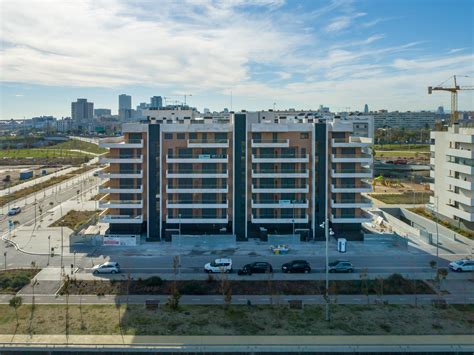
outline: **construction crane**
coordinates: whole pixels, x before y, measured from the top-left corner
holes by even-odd
[[[432,94],[433,91],[449,91],[451,94],[451,118],[450,123],[452,124],[456,122],[458,117],[458,91],[463,90],[474,90],[474,86],[459,86],[457,83],[457,77],[469,77],[467,76],[458,76],[454,75],[449,78],[442,83],[435,87],[429,86],[428,89],[428,94]],[[449,79],[453,78],[454,82],[454,86],[451,87],[443,86]]]
[[[183,94],[184,98],[184,104],[186,107],[186,101],[187,97],[191,97],[193,95],[191,94]]]

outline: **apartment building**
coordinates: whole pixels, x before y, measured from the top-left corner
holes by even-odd
[[[149,110],[147,122],[124,124],[123,129],[124,137],[103,139],[100,145],[111,150],[100,162],[111,165],[100,174],[104,182],[99,191],[109,195],[99,206],[105,209],[100,218],[102,222],[109,223],[108,234],[113,236],[144,235],[147,241],[170,240],[173,235],[233,235],[239,242],[254,238],[267,240],[269,236],[288,236],[299,235],[302,240],[324,239],[324,230],[319,227],[327,213],[332,228],[336,235],[350,239],[362,239],[361,224],[372,220],[363,208],[370,207],[370,201],[360,194],[371,191],[371,185],[363,181],[372,177],[372,158],[369,148],[372,142],[370,138],[353,136],[354,125],[350,120],[322,119],[310,114],[296,116],[266,111],[233,113],[228,117],[198,117],[193,110]],[[325,208],[326,197],[330,201],[327,212]]]
[[[434,128],[436,122],[445,120],[449,118],[449,115],[441,114],[429,111],[421,111],[417,112],[407,111],[406,112],[394,111],[390,112],[386,110],[381,110],[379,111],[370,113],[374,118],[375,129],[384,128],[400,128],[413,129]]]
[[[429,185],[435,196],[429,199],[433,209],[441,215],[462,225],[466,228],[474,230],[474,128],[471,124],[470,128],[457,123],[450,126],[447,131],[439,131],[431,132],[431,156],[430,160],[431,166],[430,176],[434,179],[434,183]]]

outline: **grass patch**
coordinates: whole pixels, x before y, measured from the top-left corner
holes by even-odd
[[[13,269],[15,270],[0,271],[0,293],[14,294],[30,282],[30,280],[40,271],[37,269]]]
[[[74,139],[69,140],[50,147],[47,149],[56,150],[79,150],[96,154],[102,154],[107,152],[108,150],[104,148],[100,148],[98,145],[80,140]]]
[[[369,195],[374,198],[387,204],[424,204],[429,203],[429,198],[431,194],[428,192],[405,192],[398,194],[384,194],[380,193],[374,194]]]
[[[429,152],[431,147],[427,144],[383,144],[385,145],[376,144],[375,146],[374,144],[374,149],[378,151],[412,151],[425,152]]]
[[[473,239],[474,239],[474,231],[469,231],[458,227],[444,220],[434,218],[432,214],[426,209],[422,207],[418,207],[416,208],[409,208],[408,210],[429,219],[435,222],[438,220],[438,223],[451,230],[468,238]]]
[[[384,335],[388,334],[411,335],[434,334],[471,334],[474,317],[474,310],[471,306],[461,310],[457,307],[449,306],[445,309],[438,309],[431,306],[387,305],[356,306],[352,305],[332,305],[332,322],[325,321],[324,306],[318,305],[305,306],[304,310],[291,310],[284,306],[224,306],[184,305],[175,312],[162,305],[157,312],[145,310],[141,305],[122,306],[118,309],[113,305],[69,305],[67,320],[69,334],[109,334],[144,335]],[[33,313],[31,305],[23,305],[18,309],[19,325],[16,334],[65,334],[66,326],[66,305],[36,305]],[[16,322],[14,310],[7,305],[0,305],[0,333],[11,334],[15,332]],[[443,327],[432,327],[441,323]],[[120,310],[120,325],[118,316]]]
[[[4,158],[51,158],[66,157],[70,158],[85,157],[89,157],[90,155],[85,153],[73,151],[58,149],[53,147],[49,148],[45,148],[23,149],[12,149],[0,151],[0,155]]]
[[[388,151],[376,150],[376,153],[375,158],[385,157],[398,158],[429,158],[430,152],[410,151]]]
[[[8,203],[27,196],[36,192],[42,190],[59,183],[72,178],[76,176],[94,168],[93,166],[86,166],[71,173],[55,177],[51,177],[49,180],[36,184],[33,186],[19,190],[4,196],[0,196],[0,207]]]
[[[397,273],[388,278],[382,283],[378,280],[346,280],[330,281],[330,292],[341,295],[356,294],[363,294],[367,293],[373,295],[378,294],[383,286],[383,294],[433,294],[432,290],[423,280],[407,280]],[[325,289],[325,282],[321,280],[311,280],[291,281],[287,280],[253,281],[227,280],[234,295],[306,295],[323,294]],[[69,285],[69,294],[127,294],[128,281],[119,280],[105,281],[89,281],[72,279]],[[221,282],[217,276],[211,280],[180,280],[176,282],[181,294],[192,295],[222,295]],[[138,295],[155,294],[169,295],[174,281],[164,280],[158,277],[152,277],[147,279],[130,280],[129,293]],[[65,289],[61,289],[60,293],[64,293]]]
[[[71,210],[65,215],[60,219],[49,226],[52,227],[67,227],[75,231],[80,230],[83,225],[89,222],[98,215],[98,211],[81,211]]]

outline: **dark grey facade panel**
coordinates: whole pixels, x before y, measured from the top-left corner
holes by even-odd
[[[326,148],[326,123],[316,123],[314,127],[315,131],[315,157],[319,157],[315,166],[316,168],[313,174],[313,178],[316,179],[315,203],[313,213],[313,217],[315,221],[315,229],[314,234],[316,240],[325,240],[324,229],[318,226],[325,220],[325,207],[326,191],[329,187],[326,184],[326,178],[325,174],[327,174],[326,167],[326,161],[327,157]]]
[[[159,189],[160,185],[159,180],[159,175],[160,171],[159,162],[161,159],[159,146],[161,145],[160,138],[160,124],[150,124],[148,127],[148,163],[147,196],[147,217],[149,228],[147,232],[147,241],[157,241],[161,240],[160,225],[160,220],[161,216],[160,209],[159,200],[156,199],[156,195],[160,193]]]
[[[235,208],[234,212],[235,234],[238,241],[246,240],[245,232],[246,214],[245,216],[246,192],[246,144],[247,146],[246,137],[246,114],[235,114],[234,121],[234,157],[233,162],[234,166],[233,169],[235,178],[234,181],[234,204]]]

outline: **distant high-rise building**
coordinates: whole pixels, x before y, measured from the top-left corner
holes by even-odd
[[[119,96],[119,111],[122,109],[126,109],[130,110],[132,107],[132,98],[130,95],[122,94],[120,95]]]
[[[437,114],[443,115],[444,113],[444,108],[443,106],[439,106],[437,110]]]
[[[369,113],[369,109],[368,104],[365,104],[364,108],[364,112],[365,114]]]
[[[93,102],[87,102],[87,99],[79,98],[76,102],[72,102],[71,107],[71,117],[73,121],[74,128],[81,130],[88,130],[90,124],[91,124],[93,117]]]
[[[204,108],[203,111],[205,114],[210,113],[210,109],[208,108]]]
[[[111,114],[112,114],[110,109],[100,108],[96,109],[94,109],[94,117],[100,117],[107,116],[111,116]]]
[[[162,97],[160,96],[152,96],[150,100],[150,108],[153,109],[161,109],[163,106]]]

